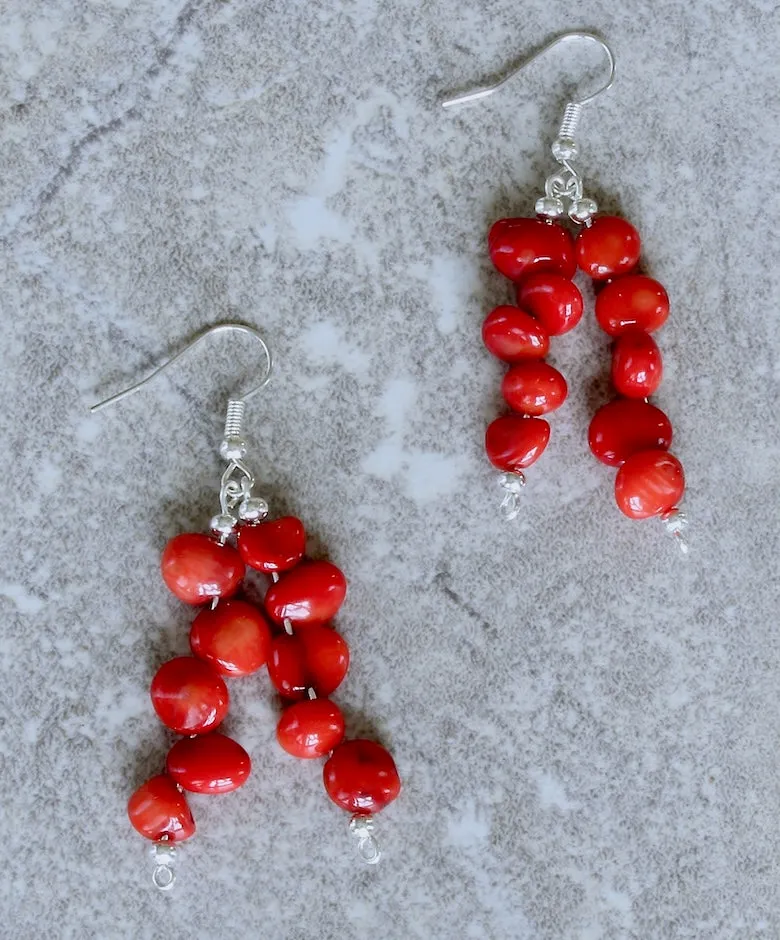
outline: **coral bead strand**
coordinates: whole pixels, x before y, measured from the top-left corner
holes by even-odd
[[[668,452],[672,439],[672,427],[666,415],[647,401],[658,389],[664,376],[661,352],[652,334],[665,323],[669,315],[669,298],[662,284],[635,271],[640,258],[641,240],[635,228],[625,220],[611,216],[598,216],[583,228],[576,240],[576,256],[579,267],[597,282],[606,282],[596,297],[595,310],[596,320],[603,331],[614,339],[611,369],[612,384],[620,397],[601,408],[592,419],[588,443],[598,460],[618,468],[615,484],[615,499],[620,510],[631,519],[660,518],[683,552],[687,552],[684,530],[688,522],[678,506],[685,487],[685,475],[680,461]]]
[[[270,652],[271,630],[263,612],[244,600],[236,599],[246,574],[246,558],[229,540],[235,535],[239,520],[230,512],[234,509],[242,520],[258,520],[267,514],[266,501],[253,497],[248,476],[244,485],[231,488],[231,474],[246,478],[246,471],[238,462],[246,450],[242,442],[223,442],[222,455],[228,462],[220,495],[221,513],[211,519],[210,534],[184,533],[169,540],[161,556],[161,572],[164,583],[179,600],[201,608],[189,631],[192,656],[178,656],[159,667],[151,683],[150,694],[154,711],[165,726],[182,737],[169,749],[164,772],[151,778],[133,793],[128,802],[128,816],[133,827],[153,844],[151,852],[154,861],[153,884],[163,892],[172,889],[175,879],[176,844],[194,836],[196,826],[183,791],[214,795],[238,789],[247,781],[251,771],[251,758],[240,744],[217,730],[228,713],[229,693],[224,678],[252,675],[266,664]]]
[[[238,551],[249,566],[271,575],[272,581],[263,601],[266,615],[280,630],[271,640],[268,662],[269,676],[279,695],[288,703],[277,725],[277,743],[291,756],[306,760],[327,758],[323,774],[326,792],[337,805],[351,813],[349,830],[357,839],[358,853],[370,865],[379,861],[380,853],[375,837],[373,816],[399,795],[400,781],[392,756],[376,742],[357,740],[345,741],[345,720],[340,708],[329,697],[343,681],[349,666],[349,650],[345,641],[330,623],[346,598],[347,584],[342,571],[330,562],[304,559],[305,533],[300,520],[289,517],[274,522],[243,525],[238,532]]]
[[[502,305],[493,310],[484,321],[482,335],[486,349],[509,366],[501,385],[502,396],[513,413],[496,418],[487,428],[485,442],[488,459],[501,473],[499,482],[505,492],[501,507],[507,519],[515,519],[520,513],[519,495],[525,483],[524,470],[536,462],[547,447],[551,426],[544,417],[562,405],[568,393],[567,382],[560,372],[545,361],[550,345],[550,337],[564,334],[573,329],[581,319],[583,310],[582,296],[571,279],[576,269],[574,243],[568,232],[556,222],[539,219],[501,219],[492,226],[488,238],[490,257],[497,270],[514,282],[517,305]]]

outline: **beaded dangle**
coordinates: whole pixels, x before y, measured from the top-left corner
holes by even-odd
[[[520,513],[519,495],[526,480],[522,471],[534,464],[547,448],[551,425],[542,417],[564,404],[568,389],[563,375],[544,361],[552,337],[573,330],[583,315],[583,297],[572,280],[578,268],[592,279],[598,292],[595,311],[598,324],[616,340],[612,360],[612,383],[620,396],[600,409],[590,425],[589,441],[592,452],[602,462],[619,468],[614,490],[618,507],[630,518],[660,517],[683,551],[687,550],[683,535],[686,520],[677,505],[685,487],[681,463],[668,452],[673,433],[668,418],[647,399],[660,385],[662,369],[661,353],[651,335],[667,318],[670,306],[663,286],[636,271],[640,247],[638,233],[626,220],[599,214],[596,202],[585,196],[582,177],[574,165],[579,152],[575,136],[583,106],[611,87],[615,73],[614,55],[604,41],[591,33],[573,32],[557,37],[499,83],[443,101],[445,109],[486,98],[544,53],[562,43],[584,40],[596,44],[607,57],[610,72],[604,84],[590,95],[568,103],[551,152],[559,167],[546,179],[544,194],[535,201],[536,218],[505,218],[494,223],[487,238],[490,257],[496,269],[515,284],[516,305],[501,305],[488,315],[481,331],[487,350],[510,366],[502,381],[502,394],[512,413],[496,418],[487,429],[485,442],[488,459],[502,472],[499,481],[504,491],[502,507],[510,520]],[[564,224],[566,220],[578,230],[575,238]]]
[[[356,838],[359,856],[370,865],[379,861],[380,852],[373,834],[373,816],[399,796],[400,780],[392,757],[384,747],[370,740],[345,740],[345,722],[341,710],[329,697],[343,681],[349,665],[349,646],[330,623],[346,598],[347,584],[344,575],[332,562],[305,558],[306,535],[302,521],[291,516],[268,520],[268,502],[254,493],[255,476],[246,462],[247,446],[241,434],[246,400],[266,385],[273,369],[269,348],[255,329],[239,324],[220,324],[210,328],[143,381],[92,407],[93,412],[132,394],[204,338],[224,331],[249,335],[261,344],[267,366],[261,382],[240,398],[229,399],[224,434],[218,451],[226,463],[221,479],[218,513],[211,518],[207,533],[183,533],[170,540],[162,553],[162,580],[178,599],[198,609],[189,634],[191,656],[175,657],[159,667],[151,682],[151,704],[165,727],[181,737],[170,747],[163,772],[141,785],[129,799],[128,813],[132,826],[152,843],[153,885],[165,892],[174,886],[177,845],[195,834],[195,823],[184,793],[216,794],[234,791],[248,782],[251,758],[240,744],[217,730],[228,712],[229,691],[225,680],[248,676],[267,666],[270,681],[286,704],[277,727],[277,741],[288,754],[305,759],[325,758],[323,781],[328,797],[351,815],[349,829]],[[242,591],[247,568],[268,578],[262,608],[251,602]]]

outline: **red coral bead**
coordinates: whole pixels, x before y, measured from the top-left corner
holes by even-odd
[[[537,461],[546,448],[550,437],[550,426],[546,420],[535,418],[524,418],[518,415],[508,415],[497,418],[489,425],[486,432],[485,445],[488,458],[493,465],[503,471],[515,472],[528,467]]]
[[[621,218],[613,216],[598,216],[591,224],[580,231],[576,241],[576,256],[579,267],[593,279],[600,280],[614,277],[631,271],[638,263],[641,245],[638,232],[630,223]]]
[[[346,580],[339,568],[327,561],[315,561],[301,564],[281,577],[279,581],[270,587],[265,598],[265,607],[272,619],[280,624],[287,618],[297,625],[319,624],[330,620],[340,608],[346,595]]]
[[[647,398],[655,392],[661,383],[663,374],[662,356],[658,346],[649,334],[639,331],[631,331],[620,336],[614,345],[612,357],[612,382],[618,392],[629,398]]]
[[[685,481],[683,467],[677,458],[663,450],[651,450],[635,454],[627,459],[618,472],[615,482],[615,495],[618,506],[625,515],[635,519],[643,519],[659,515],[669,511],[677,505],[684,491]]]
[[[567,384],[562,374],[548,363],[539,361],[530,361],[513,365],[504,376],[501,389],[504,398],[513,410],[522,414],[537,416],[543,415],[559,408],[567,397]]]
[[[583,299],[578,287],[569,279],[557,273],[534,273],[518,285],[516,291],[518,305],[533,315],[544,327],[550,336],[561,335],[571,330],[580,322],[583,312]]]
[[[361,739],[355,739],[343,743],[337,747],[325,765],[323,774],[326,791],[335,803],[349,812],[371,814],[379,811],[399,796],[401,785],[400,780],[393,758],[385,748],[374,742]]]
[[[619,466],[632,455],[641,451],[653,449],[666,449],[671,446],[673,433],[671,423],[663,411],[646,402],[628,399],[615,399],[598,410],[592,419],[589,429],[589,445],[595,457],[607,465]]]
[[[159,842],[164,836],[171,842],[185,841],[195,833],[195,824],[186,799],[169,776],[162,774],[150,779],[136,790],[128,801],[128,816],[133,827],[145,838]]]
[[[669,316],[669,301],[667,293],[661,284],[652,278],[642,275],[631,275],[616,280],[605,286],[597,295],[595,305],[596,318],[601,328],[611,336],[619,336],[626,332],[636,330],[652,332],[661,327]]]
[[[268,659],[271,640],[271,630],[262,612],[247,602],[233,599],[221,602],[214,610],[207,609],[200,612],[193,622],[190,633],[190,646],[195,656],[209,663],[221,675],[238,677],[250,675],[262,667]]]
[[[515,362],[527,359],[544,358],[549,349],[549,336],[543,325],[525,311],[510,305],[496,307],[485,319],[482,329],[483,342],[488,350],[499,359],[508,362]]]
[[[322,698],[297,702],[286,709],[278,723],[277,738],[282,748],[291,755],[301,758],[316,758],[326,756],[343,740],[345,729],[344,717],[339,707],[328,699]]]
[[[169,589],[181,600],[190,604],[203,604],[216,597],[228,597],[238,590],[245,573],[245,566],[237,551],[232,546],[220,544],[206,535],[195,533],[185,533],[177,536],[169,541],[164,550],[161,563],[162,576]]]
[[[287,571],[298,563],[304,555],[306,538],[304,526],[299,518],[288,516],[271,521],[241,526],[237,538],[238,549],[245,563],[254,569],[268,573]]]
[[[342,682],[349,666],[349,650],[345,641],[335,630],[320,626],[314,626],[293,634],[282,633],[273,639],[268,666],[269,676],[275,687],[283,697],[296,700],[305,698],[308,688],[313,688],[318,696],[325,697],[331,694]]]
[[[199,734],[214,730],[223,720],[227,713],[229,705],[229,697],[226,684],[209,664],[193,657],[178,657],[167,662],[159,668],[151,684],[151,697],[154,708],[161,721],[175,732],[188,735]]]
[[[251,771],[251,759],[245,749],[236,741],[218,732],[192,738],[184,738],[176,742],[169,751],[166,763],[166,770],[169,776],[185,790],[205,794],[225,793],[238,789],[247,781]]]
[[[576,268],[573,240],[566,230],[556,223],[550,223],[531,218],[508,218],[497,221],[490,229],[488,243],[491,260],[498,271],[511,280],[519,281],[532,272],[549,271],[570,278],[574,275]]]

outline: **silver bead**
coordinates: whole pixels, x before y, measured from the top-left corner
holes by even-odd
[[[576,160],[579,152],[578,147],[574,139],[565,137],[558,137],[553,143],[551,147],[552,153],[555,159],[559,162]]]
[[[572,202],[569,208],[569,217],[574,221],[578,223],[584,223],[598,212],[598,205],[595,200],[588,198],[583,198]]]
[[[247,497],[239,504],[238,511],[239,518],[243,521],[248,522],[259,521],[267,516],[269,508],[267,503],[264,499],[257,497]]]
[[[368,814],[354,814],[350,820],[349,825],[349,831],[358,837],[370,835],[374,830],[374,824],[373,817]]]
[[[682,554],[687,554],[689,550],[686,535],[686,530],[689,524],[689,521],[685,513],[680,510],[676,509],[671,511],[666,515],[662,519],[666,531],[677,543]]]
[[[247,450],[246,442],[240,438],[231,436],[226,438],[221,442],[219,450],[222,457],[226,460],[230,461],[241,460],[246,456]]]
[[[680,510],[673,510],[663,517],[663,521],[667,530],[672,536],[682,532],[687,528],[689,521],[685,513]]]
[[[172,865],[176,858],[176,848],[174,843],[159,841],[153,844],[149,850],[152,857],[156,863],[164,865]]]
[[[232,515],[224,513],[220,513],[211,518],[210,525],[211,531],[221,536],[229,536],[235,531],[237,520]]]
[[[535,204],[535,210],[538,215],[548,218],[557,218],[561,216],[565,213],[565,208],[563,202],[560,198],[544,196],[538,199]]]
[[[521,492],[526,482],[523,474],[519,472],[502,472],[499,477],[499,485],[508,492],[517,494]]]

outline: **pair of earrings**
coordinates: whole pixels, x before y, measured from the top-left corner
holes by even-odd
[[[226,463],[221,479],[218,506],[205,532],[174,536],[163,551],[161,569],[164,582],[181,601],[199,608],[190,632],[191,656],[174,658],[160,667],[151,682],[151,702],[162,723],[182,737],[169,749],[164,772],[148,780],[131,797],[127,808],[132,826],[152,843],[153,883],[164,892],[174,886],[177,845],[194,835],[195,824],[184,793],[217,794],[239,789],[249,777],[252,760],[240,744],[217,730],[229,710],[227,679],[251,675],[267,664],[270,680],[287,705],[277,726],[277,739],[286,752],[304,759],[324,759],[323,778],[326,794],[350,815],[349,826],[364,862],[379,861],[373,816],[399,796],[401,782],[392,756],[380,743],[361,739],[345,740],[345,718],[330,697],[344,679],[349,665],[348,645],[330,623],[346,598],[347,580],[333,563],[305,558],[306,534],[302,520],[288,516],[269,521],[269,504],[257,494],[242,432],[246,402],[269,382],[273,365],[270,349],[256,329],[231,322],[211,327],[141,382],[92,407],[93,412],[134,393],[204,339],[224,331],[245,335],[260,344],[265,360],[264,374],[252,390],[228,401],[224,434],[218,450]],[[524,65],[563,41],[582,40],[596,43],[608,56],[609,78],[597,92],[568,104],[551,152],[560,167],[548,177],[532,218],[501,219],[491,227],[487,243],[494,266],[513,283],[518,304],[498,306],[485,320],[481,336],[490,352],[509,365],[501,390],[512,412],[489,424],[485,443],[489,461],[500,470],[506,516],[517,516],[524,471],[538,460],[549,442],[550,426],[544,416],[561,406],[567,395],[566,380],[544,360],[552,337],[572,330],[583,316],[583,297],[572,280],[578,266],[597,286],[595,312],[599,325],[613,338],[612,381],[620,396],[599,410],[590,425],[589,444],[596,458],[618,469],[614,490],[619,508],[631,518],[660,517],[684,550],[684,518],[678,507],[685,483],[681,464],[668,451],[673,433],[668,418],[647,400],[662,380],[661,354],[651,335],[668,318],[669,302],[663,286],[637,271],[641,243],[635,228],[620,217],[597,215],[597,203],[584,195],[582,178],[574,165],[578,152],[575,134],[583,106],[613,85],[615,66],[610,48],[597,36],[577,32],[556,38]],[[247,570],[268,578],[262,604],[253,603],[245,590]],[[443,102],[448,107],[488,97],[511,77],[499,83]],[[578,229],[575,240],[561,222],[565,217]]]

